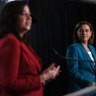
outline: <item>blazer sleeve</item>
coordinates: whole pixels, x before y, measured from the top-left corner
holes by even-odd
[[[16,92],[14,93],[26,92],[34,90],[38,90],[40,87],[40,79],[39,75],[34,76],[30,75],[22,76],[22,78],[19,78],[19,74],[20,60],[20,42],[15,41],[17,40],[10,40],[12,39],[8,40],[7,41],[2,43],[0,49],[1,50],[3,50],[0,53],[0,67],[2,64],[2,69],[0,68],[2,72],[1,72],[2,74],[1,75],[3,76],[2,80],[3,88],[6,88],[8,92],[12,93],[13,91],[13,93]]]
[[[79,67],[78,69],[79,66],[78,65],[79,63],[78,58],[79,60],[78,55],[79,57],[78,52],[76,48],[78,46],[69,46],[67,49],[66,56],[69,57],[76,59],[74,60],[67,60],[68,70],[69,70],[69,74],[71,78],[72,79],[80,85],[78,86],[85,87],[83,86],[88,86],[89,83],[93,83],[89,81],[88,82],[87,78],[83,78],[85,77],[80,73]]]

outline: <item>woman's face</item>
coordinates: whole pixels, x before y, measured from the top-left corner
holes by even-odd
[[[92,35],[92,31],[91,31],[89,26],[86,24],[84,24],[78,29],[77,34],[77,35],[80,41],[84,43],[88,43],[88,41]]]
[[[31,29],[32,19],[30,11],[28,6],[26,5],[25,5],[21,14],[19,14],[17,21],[17,32],[19,32],[20,34],[24,34],[23,35]]]

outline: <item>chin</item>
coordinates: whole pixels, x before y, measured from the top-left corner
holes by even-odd
[[[28,32],[31,28],[32,27],[26,27],[26,29]]]

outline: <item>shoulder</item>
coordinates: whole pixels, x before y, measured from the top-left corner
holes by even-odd
[[[71,56],[77,58],[74,56],[78,56],[78,54],[80,51],[79,52],[80,48],[80,44],[79,43],[76,43],[69,45],[67,49],[66,56]]]
[[[3,38],[0,40],[0,46],[8,46],[13,47],[20,46],[20,41],[15,37],[16,36],[10,33],[8,34]]]
[[[74,43],[70,45],[69,44],[68,48],[74,48],[75,49],[80,48],[81,44],[79,43]]]

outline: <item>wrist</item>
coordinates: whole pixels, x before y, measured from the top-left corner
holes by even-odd
[[[40,81],[45,87],[46,83],[46,75],[45,74],[41,74],[40,77]]]

